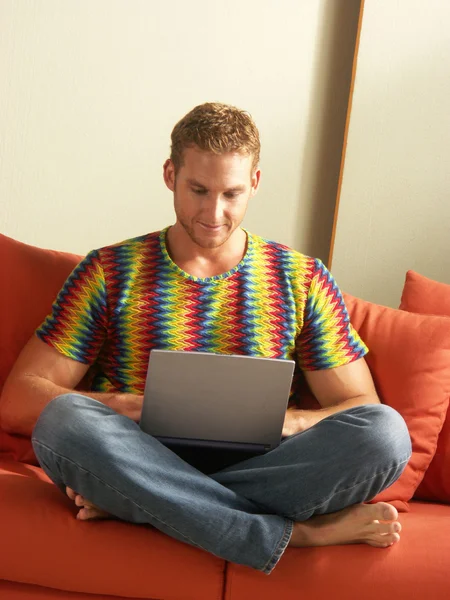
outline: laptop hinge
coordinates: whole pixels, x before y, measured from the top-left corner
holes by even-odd
[[[258,453],[263,453],[271,449],[271,447],[265,444],[246,443],[238,442],[231,442],[212,440],[208,440],[184,438],[179,438],[160,436],[155,436],[160,442],[167,446],[182,447],[204,448],[253,452]]]

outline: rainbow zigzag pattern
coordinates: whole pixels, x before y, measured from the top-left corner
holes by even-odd
[[[294,358],[302,370],[330,369],[348,363],[366,354],[367,348],[352,327],[340,292],[334,280],[321,261],[306,256],[275,242],[265,240],[248,232],[248,247],[245,257],[238,266],[225,274],[205,279],[196,278],[182,271],[170,258],[165,243],[166,229],[91,252],[72,272],[56,299],[51,313],[36,332],[39,338],[75,360],[95,365],[95,376],[92,387],[96,390],[143,393],[150,349],[202,351],[279,358]]]

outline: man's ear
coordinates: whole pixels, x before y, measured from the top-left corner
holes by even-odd
[[[164,181],[169,190],[174,191],[175,189],[175,167],[171,159],[167,159],[163,166],[163,175]]]
[[[256,193],[258,190],[261,176],[261,172],[259,168],[257,169],[256,169],[252,177],[251,184],[251,196],[253,197]]]

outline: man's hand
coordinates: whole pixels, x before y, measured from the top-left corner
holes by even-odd
[[[109,401],[109,406],[118,413],[127,417],[138,423],[140,419],[142,411],[144,396],[125,393],[123,394],[115,394],[113,398]],[[91,395],[95,398],[95,394]]]
[[[327,414],[318,410],[305,410],[290,408],[286,412],[282,433],[282,437],[286,437],[307,430],[328,416]]]

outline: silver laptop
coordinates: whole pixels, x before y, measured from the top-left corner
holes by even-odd
[[[140,426],[143,431],[150,434],[169,447],[187,447],[240,450],[256,453],[266,453],[279,445],[295,366],[294,361],[233,355],[222,355],[213,353],[152,350],[150,354]]]

